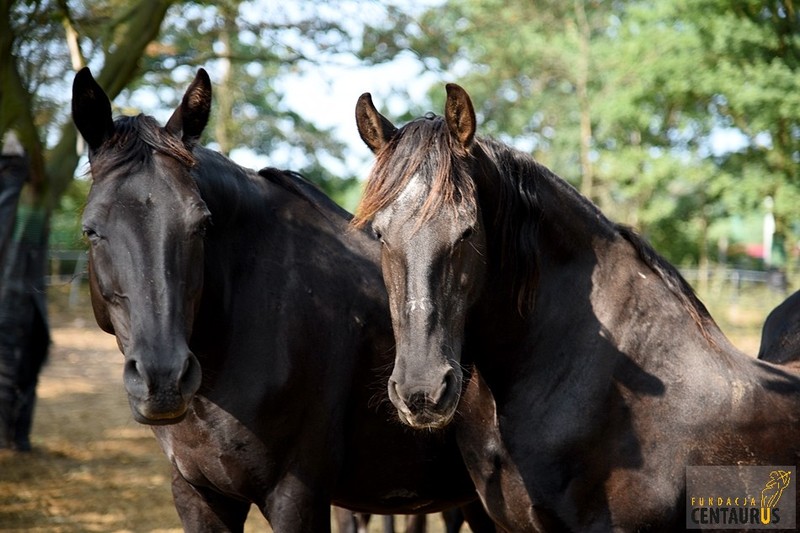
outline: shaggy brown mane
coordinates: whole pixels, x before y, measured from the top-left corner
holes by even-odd
[[[357,227],[363,227],[381,210],[395,200],[411,178],[418,173],[424,176],[431,176],[430,191],[417,216],[420,223],[424,223],[434,213],[443,208],[459,209],[465,207],[473,207],[476,198],[475,185],[467,170],[465,160],[455,149],[443,117],[428,115],[403,126],[377,154],[375,163],[366,183],[365,189],[352,223]],[[417,149],[424,145],[426,149]]]

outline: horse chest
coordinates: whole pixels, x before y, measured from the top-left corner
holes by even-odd
[[[191,413],[184,421],[170,426],[154,427],[154,432],[163,451],[177,472],[192,485],[210,487],[222,492],[253,500],[257,499],[257,488],[265,485],[269,476],[269,465],[274,462],[269,452],[254,434],[232,418],[217,414],[211,422]]]

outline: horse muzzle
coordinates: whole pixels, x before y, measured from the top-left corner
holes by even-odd
[[[164,425],[180,422],[186,415],[192,400],[201,383],[201,372],[199,363],[191,352],[177,369],[163,366],[156,367],[148,366],[141,361],[133,358],[126,361],[123,377],[134,419],[140,423],[150,425]]]
[[[402,381],[394,377],[390,378],[388,386],[389,399],[397,409],[400,420],[407,425],[416,429],[438,429],[446,426],[454,418],[460,397],[462,375],[453,368],[449,368],[441,379],[436,381]]]

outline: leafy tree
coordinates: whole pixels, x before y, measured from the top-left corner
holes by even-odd
[[[780,227],[787,228],[797,217],[795,207],[799,185],[796,164],[800,156],[800,79],[796,73],[800,54],[800,21],[790,2],[727,2],[723,0],[696,0],[691,2],[660,2],[657,9],[642,2],[631,3],[627,8],[620,34],[624,42],[639,53],[634,72],[639,81],[640,91],[634,102],[648,111],[650,133],[659,146],[705,170],[695,176],[694,194],[704,199],[696,213],[706,213],[713,217],[704,226],[722,237],[719,227],[726,225],[728,217],[763,211],[765,197],[774,197],[774,209]],[[731,151],[714,151],[712,141],[721,131],[740,137],[740,145]],[[672,179],[687,181],[681,173]]]
[[[119,110],[132,113],[144,108],[151,113],[174,108],[182,92],[171,89],[184,87],[200,65],[209,69],[216,79],[214,120],[207,134],[225,154],[244,146],[262,155],[290,154],[282,159],[273,156],[276,166],[290,166],[302,171],[333,194],[345,198],[358,187],[354,176],[333,176],[324,170],[324,161],[342,157],[344,146],[326,130],[319,128],[288,107],[280,90],[281,76],[328,61],[334,61],[357,44],[350,35],[358,31],[361,11],[369,0],[330,2],[306,1],[289,5],[255,1],[100,0],[89,2],[82,0],[0,0],[0,138],[11,129],[17,133],[31,159],[32,177],[21,198],[21,211],[32,214],[41,228],[71,184],[80,155],[77,134],[69,116],[70,85],[74,71],[88,64]],[[69,201],[64,207],[74,217],[74,208]]]
[[[112,99],[138,74],[139,59],[155,36],[171,2],[160,0],[141,0],[135,3],[112,0],[81,5],[79,9],[70,9],[65,1],[43,0],[36,2],[15,2],[11,0],[0,0],[0,15],[0,137],[10,130],[15,130],[30,159],[31,171],[30,182],[22,192],[17,226],[30,226],[42,244],[47,240],[47,219],[72,180],[79,159],[76,131],[67,114],[63,94],[69,94],[66,73],[85,64],[101,62],[102,68],[96,77]]]
[[[473,96],[483,131],[529,151],[592,198],[613,218],[638,227],[674,262],[706,262],[727,217],[761,209],[765,195],[774,197],[779,227],[791,227],[797,196],[800,78],[796,75],[798,55],[798,15],[789,1],[665,0],[661,2],[581,0],[558,2],[451,0],[415,19],[396,12],[394,24],[375,25],[365,36],[363,53],[379,62],[411,48],[426,64],[463,84]],[[732,151],[715,150],[713,141],[722,133],[739,135],[743,142]],[[430,94],[440,103],[443,91],[436,86]]]
[[[327,2],[306,1],[288,6],[270,2],[224,0],[215,2],[183,2],[176,5],[165,20],[163,32],[152,54],[145,58],[142,78],[130,88],[134,99],[138,88],[150,93],[152,87],[181,86],[189,82],[197,67],[202,66],[210,70],[215,81],[215,107],[206,136],[221,152],[229,154],[236,148],[247,148],[258,154],[269,155],[275,166],[295,168],[320,185],[336,199],[342,200],[357,184],[354,176],[334,176],[324,170],[324,160],[344,158],[345,145],[334,137],[332,131],[320,128],[289,107],[280,81],[284,76],[336,62],[353,51],[357,43],[350,35],[358,30],[359,9],[369,3],[363,0]],[[160,90],[161,104],[166,108],[173,108],[181,94]],[[342,17],[347,12],[354,14],[352,18]]]

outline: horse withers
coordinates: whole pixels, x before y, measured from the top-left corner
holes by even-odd
[[[296,173],[274,169],[251,172],[197,143],[211,113],[211,85],[207,74],[201,69],[164,128],[147,115],[112,118],[110,100],[86,68],[75,75],[72,104],[74,121],[88,145],[92,182],[82,221],[89,248],[89,275],[92,305],[99,327],[115,336],[125,360],[123,377],[135,421],[150,425],[173,468],[172,488],[176,507],[186,531],[241,531],[251,503],[260,509],[276,532],[322,532],[330,530],[330,503],[370,513],[424,513],[477,502],[475,490],[461,459],[451,431],[419,436],[395,421],[380,386],[391,363],[393,342],[387,302],[379,270],[379,243],[366,232],[349,229],[350,216]],[[475,528],[493,531],[477,519]]]
[[[797,465],[800,442],[800,381],[797,374],[742,354],[731,345],[685,280],[635,232],[613,222],[571,186],[528,155],[496,141],[476,136],[476,115],[470,98],[461,87],[448,83],[444,116],[427,115],[398,128],[376,110],[368,93],[355,106],[359,134],[376,156],[357,214],[356,227],[372,227],[382,242],[382,264],[397,344],[395,364],[387,384],[389,397],[403,422],[421,430],[459,425],[461,451],[486,449],[487,454],[463,453],[489,511],[504,527],[519,504],[510,505],[497,481],[503,478],[524,489],[530,516],[521,515],[518,529],[533,530],[542,525],[561,531],[673,531],[685,527],[686,468],[693,465]],[[465,364],[485,380],[484,417],[464,426],[458,415],[467,410],[462,394]]]

